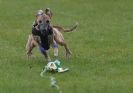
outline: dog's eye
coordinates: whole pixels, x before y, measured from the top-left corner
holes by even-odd
[[[42,23],[41,19],[39,22],[40,23]]]
[[[48,21],[47,19],[46,23],[50,23],[49,19]]]

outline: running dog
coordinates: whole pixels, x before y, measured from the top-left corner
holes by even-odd
[[[62,34],[62,32],[71,32],[77,28],[78,24],[77,22],[75,25],[70,28],[68,28],[66,29],[60,26],[52,26],[53,32],[53,39],[47,39],[49,40],[48,43],[49,41],[51,46],[52,45],[54,49],[54,56],[58,56],[58,46],[57,45],[63,46],[65,49],[66,53],[66,57],[69,57],[72,53],[68,47],[67,43],[66,43]],[[39,48],[41,43],[42,42],[40,38],[41,37],[36,35],[30,34],[27,41],[26,48],[26,52],[28,57],[30,57],[32,54],[33,47],[34,48],[38,46]],[[45,57],[49,62],[50,60],[50,58],[46,53]]]

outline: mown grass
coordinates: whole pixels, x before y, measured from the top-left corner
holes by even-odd
[[[64,93],[132,93],[133,91],[133,53],[133,36],[133,11],[132,0],[72,0],[59,0],[61,1],[53,0],[15,0],[0,0],[0,93],[59,93],[54,89],[52,89],[49,84],[50,84],[49,76],[53,76],[56,77],[58,83]],[[28,60],[25,54],[25,44],[29,33],[31,33],[31,25],[37,10],[45,7],[49,7],[54,11],[54,16],[52,20],[53,24],[61,25],[67,27],[75,22],[79,22],[79,26],[76,32],[68,33],[63,33],[68,44],[74,55],[68,60],[64,58],[64,48],[60,47],[59,59],[62,61],[62,65],[70,68],[69,72],[61,74],[47,74],[43,79],[39,75],[42,68],[46,63],[43,57],[36,48],[34,51],[34,55],[36,56],[33,60]],[[51,48],[50,53],[53,59],[53,52]]]

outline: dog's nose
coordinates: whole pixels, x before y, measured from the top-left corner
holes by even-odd
[[[51,22],[48,20],[45,22],[49,24]]]

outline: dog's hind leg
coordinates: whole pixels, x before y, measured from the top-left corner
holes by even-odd
[[[58,42],[58,44],[61,44],[59,45],[64,46],[66,53],[67,54],[65,54],[68,59],[72,54],[72,53],[65,42]]]
[[[61,32],[58,31],[58,29],[54,29],[54,39],[59,45],[64,46],[66,53],[66,57],[70,57],[70,56],[72,53],[65,42],[64,38]]]
[[[72,53],[65,42],[64,43],[63,45],[66,51],[66,57],[69,58],[72,54]]]

